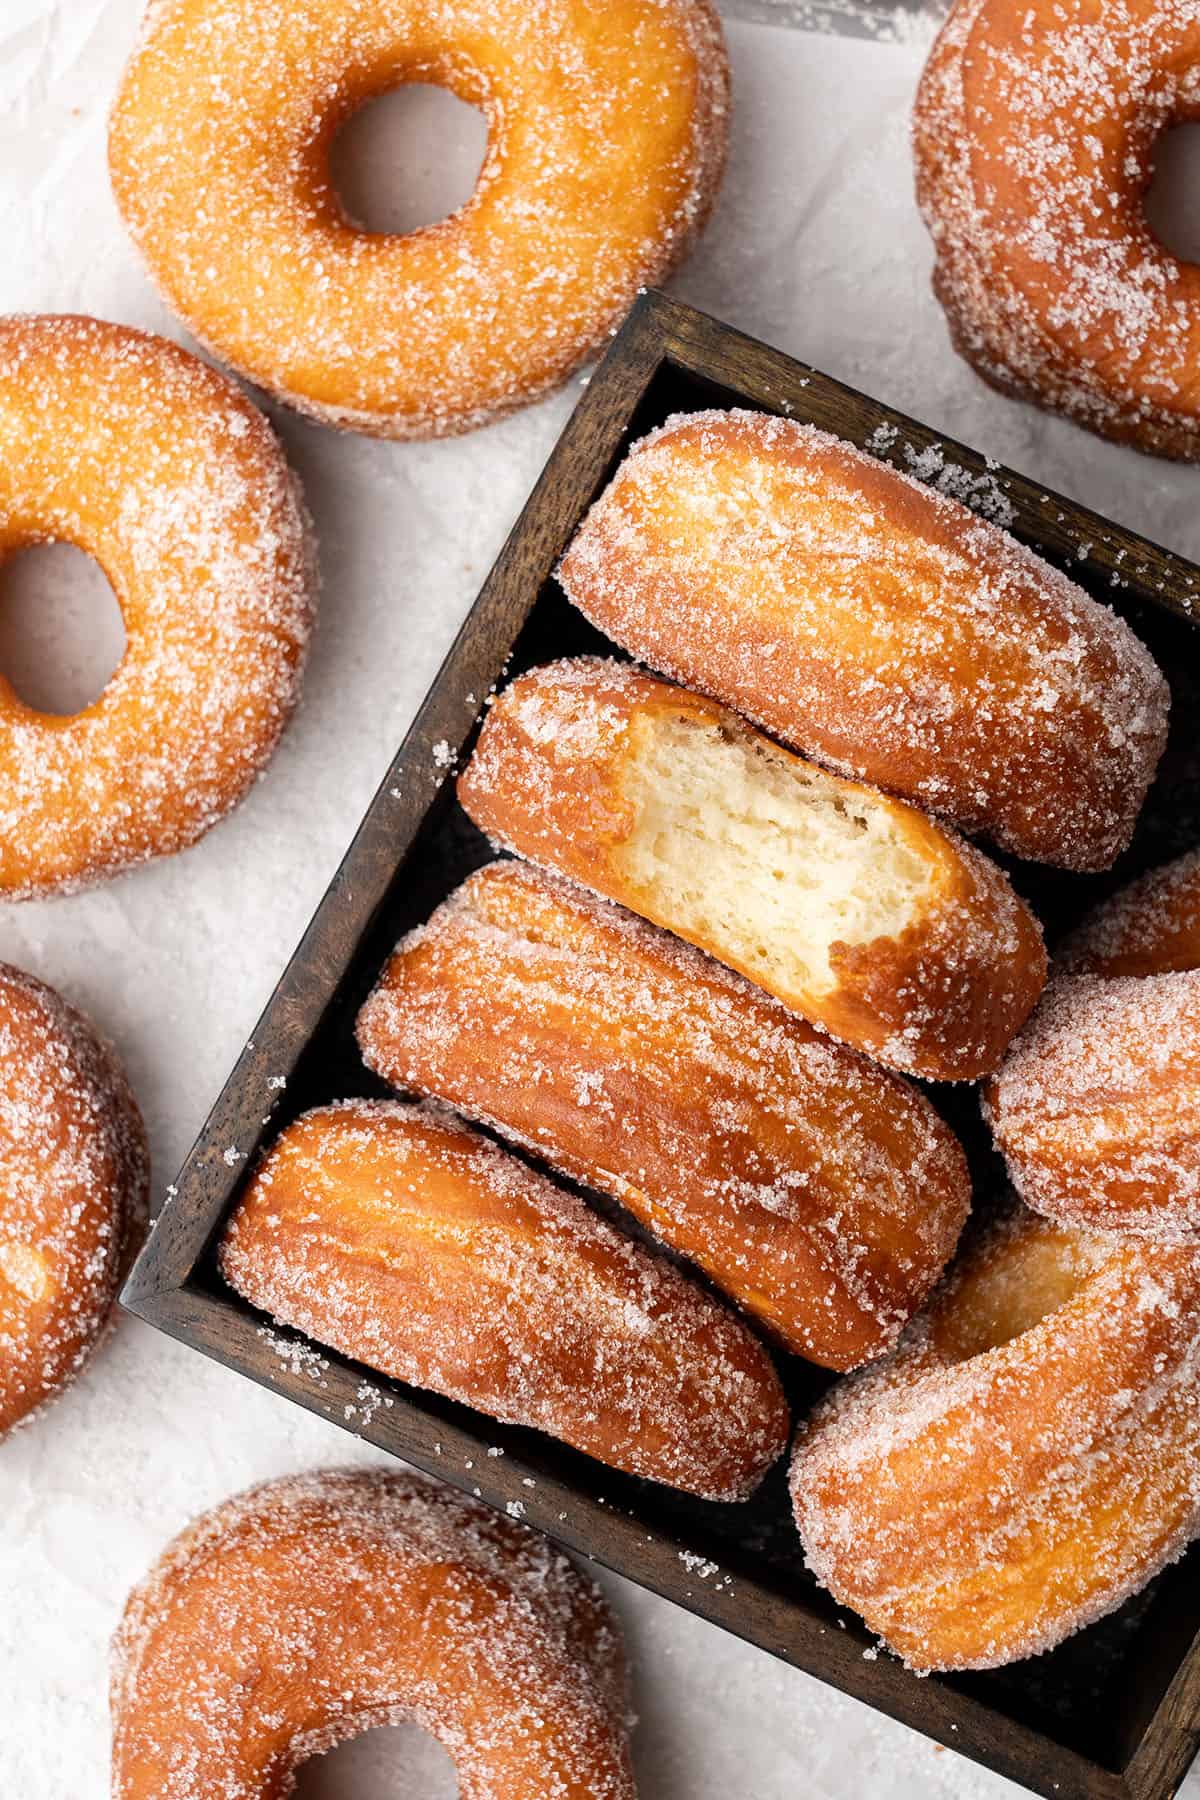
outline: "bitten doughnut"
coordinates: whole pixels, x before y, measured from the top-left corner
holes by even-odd
[[[1030,1206],[1054,1218],[1100,1230],[1127,1231],[1163,1240],[1200,1243],[1200,968],[1148,977],[1057,976],[985,1094],[985,1111],[1015,1187]]]
[[[477,872],[396,950],[358,1019],[357,1034],[366,1062],[394,1086],[437,1097],[531,1149],[566,1174],[612,1194],[664,1241],[693,1260],[767,1331],[794,1352],[836,1369],[852,1368],[888,1349],[943,1270],[970,1208],[970,1180],[958,1142],[928,1102],[906,1083],[831,1042],[756,988],[689,946],[603,901],[518,863],[503,862]]]
[[[151,7],[110,118],[109,161],[117,204],[165,299],[216,355],[283,400],[322,421],[389,437],[424,437],[465,430],[539,396],[603,346],[642,286],[660,282],[683,258],[708,215],[724,169],[729,74],[719,20],[707,0],[393,0],[171,0]],[[437,83],[487,116],[488,151],[474,196],[447,220],[399,237],[368,232],[345,214],[330,180],[329,150],[344,120],[369,99],[407,82]]]
[[[1043,1651],[1114,1609],[1181,1553],[1200,1528],[1200,1254],[1180,1248],[1158,1249],[1061,1228],[1022,1210],[991,1228],[957,1265],[927,1315],[912,1324],[893,1356],[835,1387],[801,1429],[792,1462],[791,1491],[808,1563],[839,1601],[854,1608],[900,1657],[917,1670],[987,1668]]]
[[[1200,853],[1198,849],[1142,876],[1096,909],[1056,952],[1056,967],[1068,974],[1089,973],[1105,976],[1146,976],[1200,969]]]
[[[109,1320],[116,1293],[147,1217],[149,1172],[145,1134],[138,1108],[117,1057],[84,1017],[49,987],[8,965],[0,964],[0,1438],[63,1390],[88,1362]]]
[[[1147,224],[1143,205],[1160,137],[1171,125],[1200,116],[1200,16],[1193,5],[1163,0],[1034,0],[958,0],[934,48],[919,89],[913,130],[919,203],[936,248],[935,290],[947,314],[954,346],[994,386],[1068,415],[1094,432],[1147,451],[1190,460],[1200,457],[1200,269],[1171,255]]]
[[[745,1499],[785,1447],[789,1418],[778,1379],[765,1351],[738,1319],[675,1269],[627,1241],[576,1198],[448,1117],[396,1103],[362,1101],[328,1107],[305,1115],[282,1133],[239,1201],[219,1252],[222,1273],[235,1289],[278,1320],[383,1373],[454,1398],[506,1422],[537,1427],[620,1469],[715,1499]]]
[[[598,1587],[529,1528],[406,1471],[344,1470],[294,1476],[266,1483],[218,1506],[176,1537],[131,1596],[114,1641],[111,1686],[113,1800],[282,1800],[302,1763],[367,1730],[412,1719],[439,1740],[452,1758],[464,1800],[636,1800],[628,1746],[627,1678],[621,1632]]]
[[[310,622],[314,576],[307,515],[278,443],[263,417],[228,379],[165,339],[84,316],[43,316],[0,319],[0,558],[40,542],[67,541],[91,555],[108,575],[122,613],[128,643],[122,661],[98,700],[73,717],[50,716],[27,707],[0,676],[0,893],[16,898],[76,887],[192,844],[239,801],[268,759],[295,704]]]
[[[715,703],[614,662],[582,659],[539,668],[513,682],[493,704],[457,793],[468,813],[493,839],[605,894],[712,954],[833,1035],[899,1069],[941,1079],[971,1079],[995,1067],[1043,985],[1044,956],[1038,924],[993,863],[910,807],[832,775],[780,748]]]
[[[1169,691],[1144,645],[1122,621],[1013,538],[960,503],[811,426],[757,412],[711,411],[678,415],[634,446],[578,531],[558,571],[567,596],[606,634],[642,660],[736,708],[801,753],[902,796],[1025,858],[1081,870],[1106,868],[1127,844],[1165,742]]]

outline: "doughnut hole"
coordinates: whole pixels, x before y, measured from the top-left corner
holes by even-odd
[[[443,87],[415,80],[378,95],[354,109],[336,132],[330,151],[330,179],[347,218],[371,235],[404,235],[452,216],[469,201],[477,186],[487,150],[488,126],[482,111]]]
[[[81,549],[64,541],[22,547],[0,564],[0,677],[6,678],[24,705],[44,714],[67,717],[81,713],[100,697],[123,658],[127,644],[124,623],[113,589],[99,564]]]
[[[1022,1219],[1007,1235],[996,1239],[987,1258],[977,1258],[955,1287],[953,1306],[942,1309],[934,1321],[933,1336],[938,1353],[949,1363],[958,1363],[1000,1348],[1035,1328],[1070,1302],[1113,1250],[1101,1239],[1042,1220]]]
[[[326,1754],[312,1758],[298,1770],[293,1800],[344,1800],[352,1794],[355,1800],[458,1800],[460,1790],[450,1756],[437,1740],[412,1720],[393,1726],[376,1728],[356,1736]]]
[[[1195,200],[1200,187],[1200,121],[1178,123],[1166,131],[1154,147],[1154,174],[1144,202],[1146,220],[1151,230],[1168,252],[1184,262],[1200,263],[1200,209]]]

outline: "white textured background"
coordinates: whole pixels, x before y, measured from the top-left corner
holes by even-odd
[[[326,589],[304,705],[270,773],[236,815],[193,851],[79,898],[0,909],[0,954],[64,988],[118,1041],[148,1117],[159,1193],[181,1158],[319,897],[376,783],[573,403],[570,393],[457,443],[384,445],[280,420],[320,528]],[[679,294],[1198,559],[1197,473],[1143,460],[988,393],[951,354],[928,287],[929,249],[912,203],[905,128],[922,47],[871,46],[741,24],[731,29],[737,111],[731,172],[709,237],[677,284]],[[351,1439],[127,1319],[83,1381],[41,1420],[0,1447],[0,1791],[16,1800],[101,1800],[107,1791],[106,1644],[129,1585],[187,1517],[257,1478],[353,1456]],[[640,1782],[648,1800],[943,1800],[999,1800],[1017,1790],[656,1599],[611,1581],[637,1662]],[[104,155],[105,109],[136,27],[140,0],[0,0],[0,310],[84,310],[178,334],[142,276],[109,198]],[[101,585],[51,553],[7,573],[0,594],[0,667],[57,691],[114,656]],[[348,170],[405,224],[421,195],[463,196],[474,117],[407,106],[363,129]],[[380,1733],[311,1767],[301,1783],[305,1800],[444,1800],[455,1791],[446,1760],[411,1732]]]

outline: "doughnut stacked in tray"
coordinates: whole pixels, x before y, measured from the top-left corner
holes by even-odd
[[[810,1568],[915,1668],[988,1667],[1042,1649],[1115,1606],[1191,1540],[1200,1505],[1200,861],[1152,877],[1083,928],[1048,971],[1040,926],[1009,875],[963,831],[1017,858],[1101,871],[1127,846],[1166,738],[1167,684],[1137,636],[1064,576],[965,507],[815,429],[756,412],[682,414],[633,447],[584,521],[558,572],[568,598],[637,663],[584,657],[532,669],[493,696],[457,796],[504,857],[477,871],[395,950],[357,1021],[363,1059],[403,1098],[326,1106],[285,1128],[244,1190],[219,1252],[225,1279],[278,1320],[387,1374],[552,1434],[615,1467],[719,1501],[744,1499],[784,1451],[792,1425],[774,1359],[795,1354],[843,1376],[799,1427],[790,1468],[796,1518]],[[919,1080],[976,1082],[1014,1190],[975,1207],[964,1152]],[[563,1177],[617,1203],[601,1216]]]

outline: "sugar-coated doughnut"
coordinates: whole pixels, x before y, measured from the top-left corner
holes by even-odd
[[[558,574],[569,598],[611,638],[654,667],[729,704],[802,753],[915,802],[1023,857],[1076,869],[1106,868],[1127,844],[1165,741],[1169,691],[1149,652],[1122,620],[995,525],[962,504],[810,425],[745,410],[680,414],[633,446],[570,545]]]
[[[454,1762],[461,1800],[634,1800],[625,1660],[620,1629],[598,1587],[531,1529],[407,1471],[328,1470],[271,1481],[219,1505],[176,1537],[131,1596],[114,1640],[111,1687],[113,1800],[283,1800],[300,1765],[364,1731],[413,1719],[440,1741]]]
[[[271,428],[231,381],[171,342],[124,326],[73,315],[0,319],[0,558],[38,542],[65,540],[92,555],[110,580],[123,616],[128,648],[100,698],[73,717],[50,716],[27,707],[0,676],[0,894],[21,897],[83,885],[191,844],[237,803],[270,756],[295,703],[310,624],[314,571],[306,511]]]
[[[8,965],[0,964],[0,1438],[61,1392],[88,1362],[109,1320],[118,1287],[147,1217],[149,1170],[145,1133],[137,1106],[115,1053],[80,1013],[46,985]]]
[[[1097,908],[1056,952],[1055,967],[1068,974],[1087,973],[1108,976],[1150,976],[1170,972],[1200,969],[1200,849],[1144,874]]]
[[[359,1101],[309,1112],[283,1132],[242,1195],[220,1249],[221,1272],[236,1290],[280,1321],[381,1372],[469,1404],[498,1419],[544,1430],[609,1465],[714,1499],[746,1498],[784,1448],[789,1420],[778,1378],[764,1349],[736,1317],[676,1269],[629,1242],[572,1195],[447,1116],[396,1103]]]
[[[612,1194],[664,1241],[702,1267],[716,1285],[788,1349],[835,1369],[853,1368],[888,1349],[942,1272],[970,1208],[970,1180],[958,1142],[929,1103],[907,1083],[823,1037],[760,990],[686,944],[576,887],[517,863],[502,861],[477,872],[396,950],[358,1019],[358,1040],[367,1063],[394,1086],[436,1097],[493,1127],[571,1176]]]
[[[1030,1206],[1056,1219],[1100,1230],[1127,1231],[1157,1239],[1200,1244],[1200,968],[1144,977],[1059,976],[1052,980],[1031,1020],[1011,1048],[985,1096],[985,1111],[1015,1187]]]
[[[1181,1553],[1200,1528],[1200,1254],[1178,1247],[1163,1249],[1058,1227],[1022,1210],[990,1228],[957,1265],[928,1313],[912,1324],[893,1356],[836,1386],[801,1428],[792,1462],[791,1490],[807,1560],[819,1579],[916,1670],[984,1668],[1038,1653],[1111,1611]]]
[[[996,866],[913,808],[807,763],[764,738],[718,704],[615,662],[581,659],[541,667],[513,682],[494,702],[457,791],[470,817],[497,841],[606,895],[699,946],[832,1034],[899,1070],[942,1079],[971,1079],[994,1068],[1042,988],[1045,964],[1039,926]]]
[[[1160,137],[1173,124],[1198,117],[1200,13],[1186,0],[958,0],[934,49],[919,88],[913,124],[918,198],[936,248],[935,290],[946,311],[954,345],[992,385],[1069,416],[1095,432],[1150,452],[1191,460],[1200,458],[1200,269],[1171,255],[1148,225],[1143,206]]]
[[[167,302],[217,355],[281,399],[322,421],[395,438],[459,432],[524,403],[560,383],[613,332],[641,286],[661,281],[681,260],[709,214],[724,168],[729,77],[720,24],[707,0],[306,0],[168,0],[151,7],[110,118],[109,159],[117,205]],[[489,148],[474,196],[447,220],[403,236],[368,233],[345,214],[330,180],[329,149],[344,120],[370,98],[407,82],[436,83],[481,110],[488,120]]]

